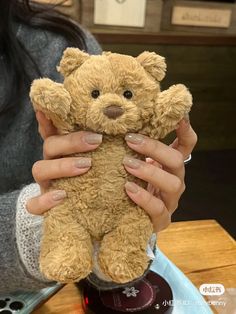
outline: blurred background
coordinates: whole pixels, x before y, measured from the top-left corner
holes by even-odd
[[[199,138],[198,143],[192,155],[192,160],[186,167],[186,190],[179,205],[179,209],[173,216],[173,221],[204,219],[216,219],[234,238],[236,236],[236,125],[236,1],[151,0],[38,0],[38,2],[47,2],[58,6],[55,8],[77,21],[92,32],[104,49],[109,51],[128,54],[135,56],[145,50],[154,51],[166,58],[168,68],[166,77],[162,83],[162,89],[166,89],[171,85],[177,83],[183,83],[190,89],[194,99],[194,105],[190,116],[192,124]]]

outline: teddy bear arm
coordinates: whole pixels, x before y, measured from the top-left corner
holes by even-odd
[[[190,111],[192,104],[192,96],[186,87],[182,84],[178,84],[176,85],[172,85],[168,90],[162,91],[159,95],[154,109],[154,113],[150,121],[149,125],[146,129],[146,134],[156,139],[160,138],[164,138],[167,134],[175,129],[177,125],[184,116]]]
[[[69,127],[68,117],[69,111],[70,113],[71,99],[69,92],[64,88],[63,84],[58,83],[46,78],[41,79],[34,80],[30,92],[30,96],[34,109],[41,111],[50,119],[51,119],[56,127],[63,128]]]

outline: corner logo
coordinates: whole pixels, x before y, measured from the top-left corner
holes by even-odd
[[[200,293],[203,295],[208,296],[218,296],[224,294],[225,290],[224,286],[221,284],[202,284],[199,288]]]

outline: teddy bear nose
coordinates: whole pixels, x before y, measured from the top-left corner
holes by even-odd
[[[124,113],[124,110],[119,106],[115,105],[111,105],[103,109],[103,113],[109,118],[111,119],[115,119],[120,116]]]

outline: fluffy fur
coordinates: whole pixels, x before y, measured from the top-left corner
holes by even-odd
[[[192,104],[192,98],[186,87],[180,84],[171,86],[168,90],[161,92],[159,83],[165,76],[166,66],[164,58],[152,52],[144,52],[136,58],[130,56],[106,52],[98,56],[90,56],[76,48],[66,48],[58,69],[64,76],[64,84],[58,84],[46,78],[35,80],[32,85],[30,95],[34,108],[43,112],[51,119],[61,134],[82,130],[98,132],[103,133],[103,142],[95,151],[76,155],[92,157],[92,168],[85,174],[81,176],[61,179],[53,181],[50,189],[64,189],[67,193],[67,198],[62,204],[55,207],[45,214],[44,227],[40,259],[41,270],[47,278],[63,282],[77,281],[88,276],[93,267],[93,240],[100,241],[98,260],[101,270],[113,280],[118,283],[128,282],[142,275],[148,266],[149,261],[146,252],[147,243],[153,231],[152,224],[147,214],[129,199],[124,189],[124,185],[127,180],[135,182],[145,188],[147,184],[141,180],[130,175],[125,170],[122,162],[125,155],[141,159],[145,158],[129,149],[124,139],[125,134],[129,132],[136,132],[144,134],[156,139],[161,138],[174,129],[178,123],[190,109]]]

